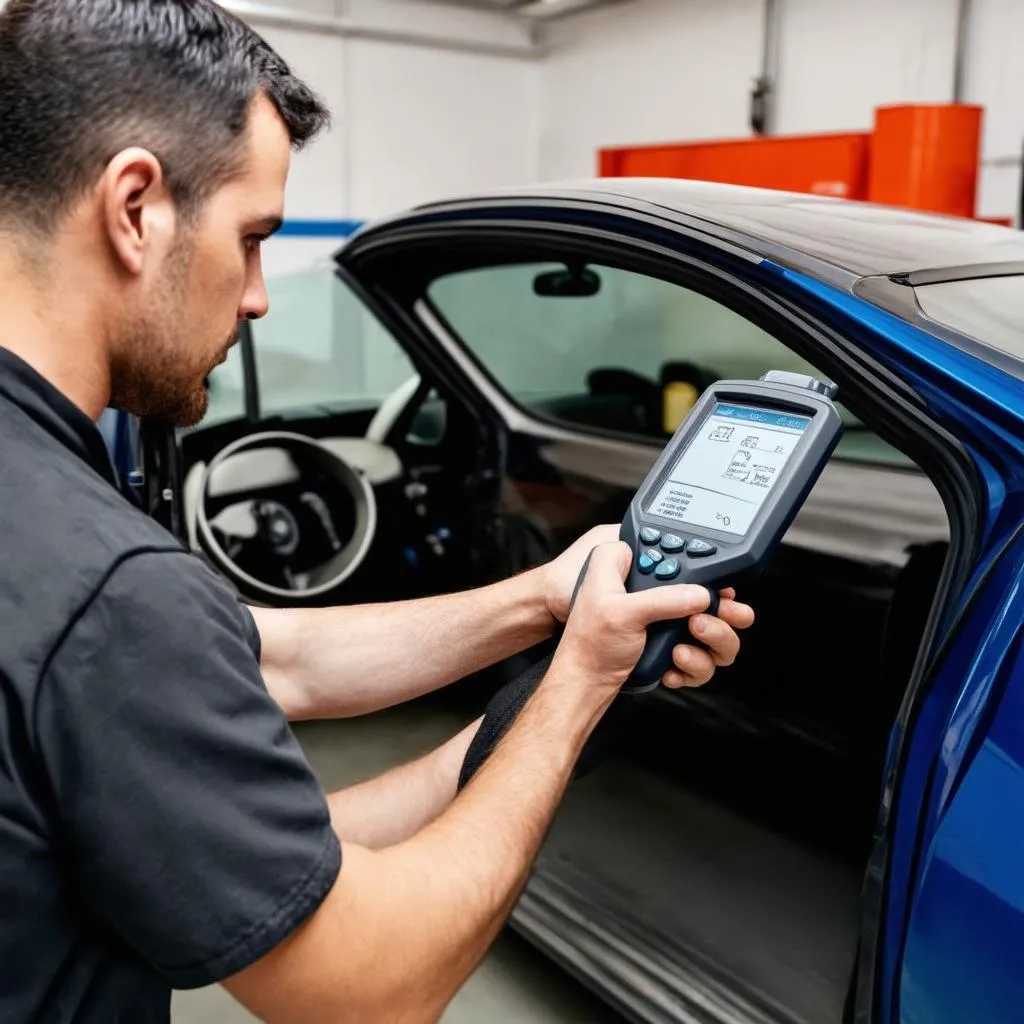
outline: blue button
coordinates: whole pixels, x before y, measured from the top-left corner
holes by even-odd
[[[641,530],[639,535],[640,539],[644,544],[649,545],[656,544],[662,535],[659,530],[650,527],[646,527]]]
[[[654,569],[656,564],[655,560],[651,558],[649,552],[645,551],[639,557],[637,563],[638,570],[643,574],[650,574]]]
[[[687,546],[686,553],[690,556],[696,558],[709,556],[715,553],[717,550],[716,546],[702,539],[692,539]]]
[[[674,534],[666,534],[661,542],[661,546],[664,551],[671,553],[681,551],[686,546],[686,541],[681,537]]]
[[[666,580],[671,579],[678,575],[680,571],[680,563],[675,559],[668,559],[658,564],[655,572],[655,576],[660,579]]]

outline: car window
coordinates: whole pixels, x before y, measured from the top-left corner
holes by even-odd
[[[416,372],[406,353],[330,267],[274,278],[267,282],[270,310],[266,317],[251,324],[262,413],[303,415],[319,412],[328,413],[353,408],[374,407]],[[215,371],[210,380],[211,408],[204,425],[214,419],[242,415],[244,407],[240,353],[237,345],[230,360]]]
[[[501,387],[521,405],[547,417],[580,426],[663,439],[673,431],[706,386],[721,378],[756,378],[771,368],[814,374],[818,371],[770,334],[726,306],[698,292],[644,275],[603,266],[569,267],[565,265],[531,263],[480,268],[439,277],[428,289],[428,298]],[[847,430],[838,454],[841,458],[911,465],[909,460],[869,431],[844,409]]]
[[[1020,359],[1024,357],[1024,275],[1009,276],[951,281],[916,287],[915,296],[925,316],[984,344]]]
[[[329,268],[281,277],[267,282],[271,307],[267,317],[252,324],[262,413],[310,411],[319,408],[331,411],[347,408],[378,405],[390,393],[416,373],[412,363],[392,335],[373,317],[347,285]]]
[[[209,399],[208,411],[200,426],[202,428],[230,420],[242,418],[245,414],[245,399],[244,378],[241,345],[236,344],[229,352],[226,362],[215,368],[207,382],[207,391]]]

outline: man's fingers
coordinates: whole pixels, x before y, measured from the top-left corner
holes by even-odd
[[[715,662],[709,653],[687,645],[677,645],[673,650],[673,667],[666,672],[662,680],[667,687],[672,688],[702,686],[713,677],[715,670]]]
[[[710,604],[710,594],[704,586],[685,584],[679,584],[653,588],[628,595],[626,606],[629,615],[635,622],[644,625],[659,621],[685,618],[707,610]]]
[[[723,598],[720,602],[717,617],[726,622],[735,629],[743,629],[751,627],[755,620],[755,613],[750,606],[729,598]]]
[[[721,619],[702,613],[690,619],[689,628],[692,635],[708,649],[715,664],[723,667],[733,664],[740,649],[740,640],[734,629]]]
[[[736,595],[735,589],[731,587],[720,589],[719,593],[721,599],[735,599]]]

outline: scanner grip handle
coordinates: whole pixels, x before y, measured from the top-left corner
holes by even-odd
[[[687,620],[669,620],[650,624],[647,628],[647,638],[643,652],[635,668],[621,689],[619,693],[636,695],[653,691],[657,688],[663,675],[672,664],[672,649],[685,638],[690,643],[697,643],[689,633]],[[592,558],[592,551],[587,557],[580,571],[569,605],[570,615]],[[710,603],[706,613],[717,616],[719,605],[719,594],[717,589],[709,587]]]
[[[664,673],[672,666],[672,651],[675,645],[682,642],[702,646],[690,633],[688,627],[689,617],[681,620],[670,620],[648,624],[644,650],[633,671],[620,692],[628,694],[641,694],[656,690]],[[717,590],[708,587],[710,602],[707,614],[716,615],[719,607],[719,595]]]

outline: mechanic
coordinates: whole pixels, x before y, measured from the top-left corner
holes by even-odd
[[[204,380],[230,348],[240,319],[267,312],[259,247],[280,223],[291,150],[311,140],[328,120],[321,103],[260,38],[209,0],[11,0],[0,16],[0,791],[0,1021],[23,1023],[169,1021],[170,989],[220,982],[259,1017],[272,1022],[434,1021],[484,953],[509,913],[583,747],[639,656],[648,622],[691,615],[702,645],[678,646],[667,686],[701,685],[734,657],[753,612],[728,595],[712,618],[704,589],[680,586],[626,596],[622,585],[630,554],[611,527],[590,533],[552,563],[477,592],[387,606],[303,611],[248,609],[204,564],[120,495],[96,421],[108,405],[185,426],[205,412]],[[592,567],[546,675],[491,755],[460,792],[456,781],[476,724],[422,760],[325,797],[289,728],[287,720],[363,714],[428,692],[542,641],[567,615],[570,592],[586,553],[597,545]]]

